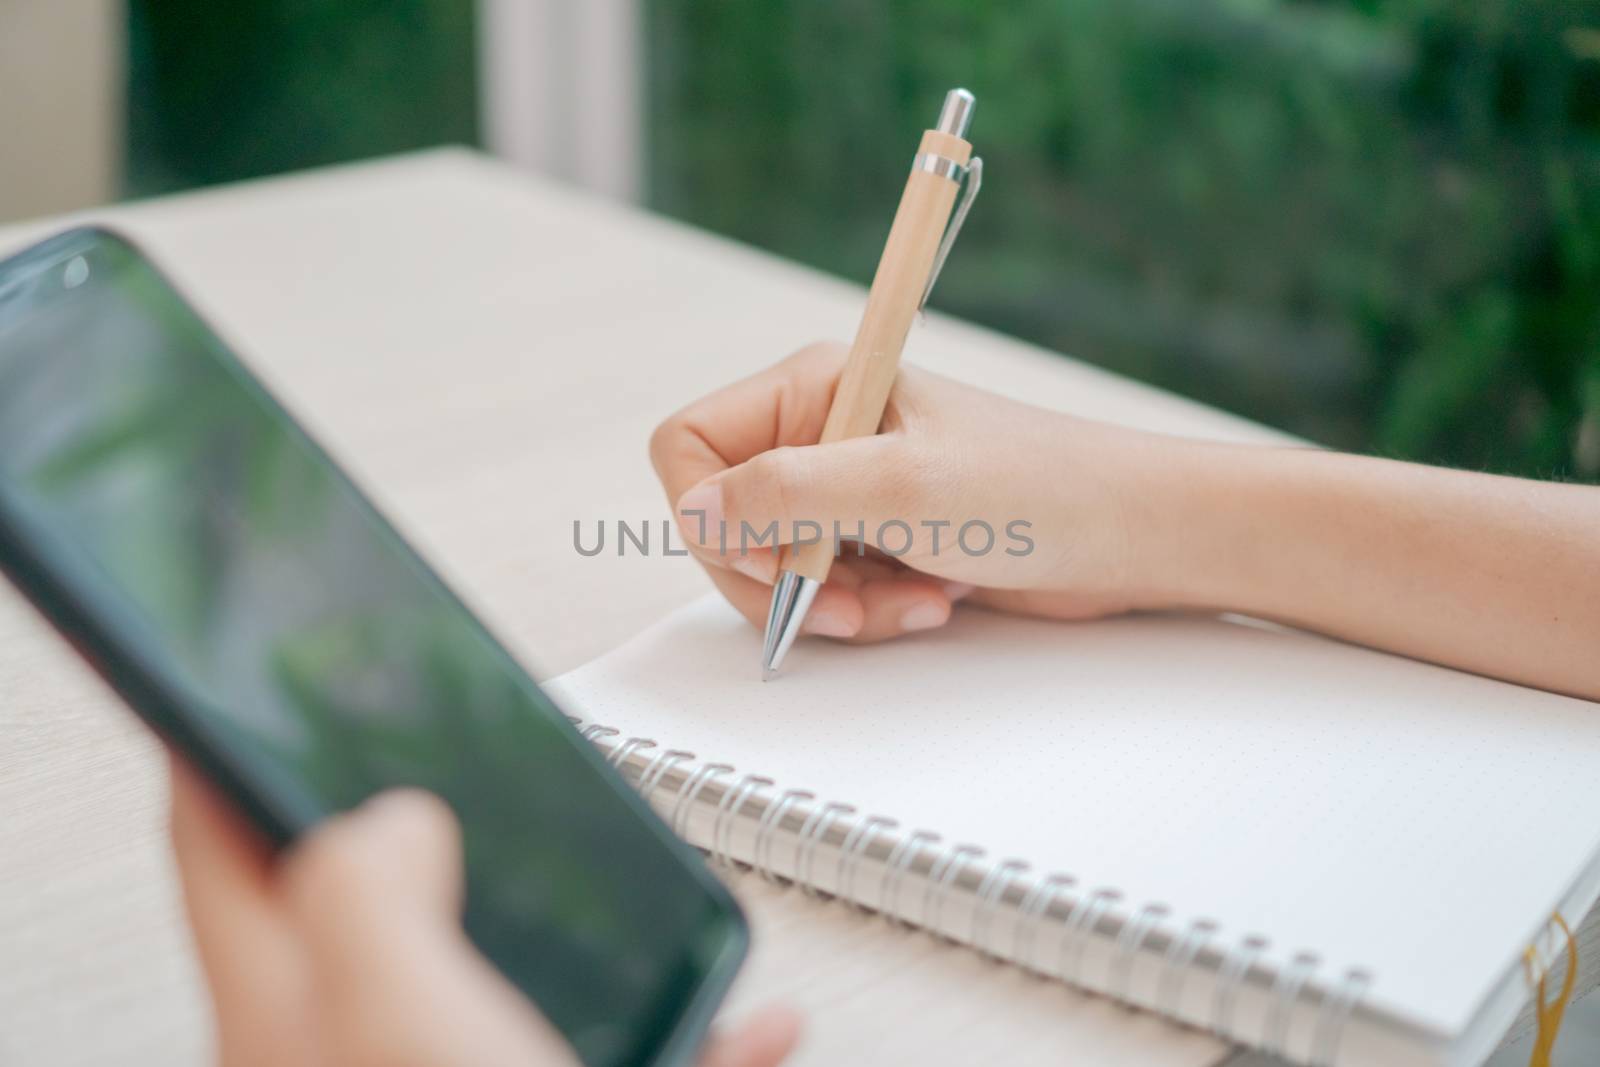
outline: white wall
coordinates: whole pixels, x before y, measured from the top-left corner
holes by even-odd
[[[114,199],[120,186],[124,85],[125,13],[123,0],[0,0],[0,222],[88,207]]]

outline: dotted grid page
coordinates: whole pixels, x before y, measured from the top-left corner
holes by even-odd
[[[552,690],[571,712],[798,788],[986,849],[992,859],[1020,857],[1037,871],[1071,873],[1089,888],[1118,888],[1131,908],[1166,903],[1178,928],[1202,916],[1220,924],[1219,943],[1259,934],[1271,940],[1263,958],[1280,966],[1302,950],[1317,953],[1321,977],[1360,967],[1374,976],[1363,1003],[1440,1034],[1459,1034],[1600,846],[1600,705],[1491,681],[1298,633],[1213,619],[1144,617],[1071,624],[1013,618],[963,606],[943,630],[866,648],[802,639],[774,682],[759,681],[759,637],[730,607],[710,597],[682,609],[618,650],[562,678]]]

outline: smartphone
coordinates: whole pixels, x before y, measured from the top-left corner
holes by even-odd
[[[727,891],[577,731],[508,653],[130,241],[101,228],[64,233],[0,263],[0,567],[150,726],[209,778],[272,843],[281,848],[325,818],[391,786],[416,786],[444,797],[462,822],[466,868],[465,928],[476,946],[554,1023],[588,1065],[678,1064],[690,1060],[747,947],[747,926]]]

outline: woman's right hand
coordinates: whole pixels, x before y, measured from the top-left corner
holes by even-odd
[[[821,344],[805,348],[773,367],[696,402],[662,423],[651,440],[652,461],[671,501],[684,538],[722,592],[756,626],[764,624],[778,557],[752,540],[775,522],[782,542],[817,534],[830,543],[835,528],[881,550],[862,555],[846,543],[807,618],[807,632],[859,641],[875,641],[944,624],[954,602],[969,596],[994,607],[1064,618],[1089,617],[1162,604],[1170,597],[1154,561],[1171,557],[1148,543],[1164,531],[1145,517],[1146,503],[1161,496],[1156,480],[1170,478],[1191,442],[1102,424],[1018,403],[914,368],[901,370],[878,435],[820,445],[818,441],[847,351],[841,345]]]
[[[1120,428],[1020,404],[910,367],[899,372],[879,435],[816,446],[846,352],[820,344],[691,405],[658,428],[651,445],[654,462],[695,552],[723,593],[754,625],[763,626],[777,563],[772,551],[739,551],[741,523],[759,531],[775,520],[787,537],[799,521],[889,538],[890,555],[846,553],[836,562],[807,619],[808,632],[869,642],[942,625],[963,596],[997,608],[1063,618],[1085,618],[1136,609],[1232,611],[1515,682],[1600,700],[1600,605],[1595,575],[1600,572],[1600,491],[1590,485],[1545,483],[1302,448],[1209,443]],[[978,526],[963,544],[957,533],[971,522],[985,522],[996,538],[987,552]],[[727,550],[716,540],[719,517],[730,530]]]

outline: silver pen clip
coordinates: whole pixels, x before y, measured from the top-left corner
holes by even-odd
[[[948,256],[969,212],[982,183],[983,163],[981,157],[973,157],[964,170],[964,184],[960,199],[953,213],[938,249],[931,273],[918,306],[918,312],[923,311]]]

